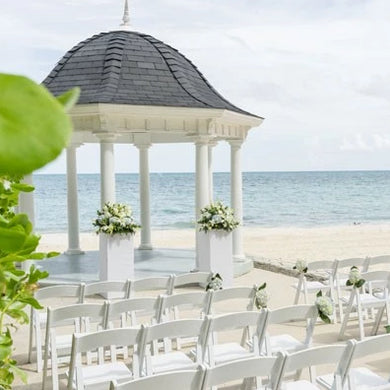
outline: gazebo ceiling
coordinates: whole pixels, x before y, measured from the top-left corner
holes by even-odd
[[[205,135],[220,139],[245,138],[248,130],[262,122],[262,118],[247,112],[235,106],[221,96],[190,61],[177,50],[151,36],[137,32],[120,30],[97,34],[81,42],[66,53],[42,83],[55,95],[59,95],[71,88],[77,86],[81,87],[81,94],[78,104],[71,113],[75,128],[75,138],[80,142],[97,142],[96,133],[116,133],[119,137],[116,142],[134,142],[134,133],[149,133],[151,142],[189,142],[192,136]]]

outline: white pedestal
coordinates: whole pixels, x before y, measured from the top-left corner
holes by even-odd
[[[232,244],[232,236],[231,232],[215,230],[216,231],[210,231],[206,233],[202,232],[199,232],[198,237],[198,251],[199,271],[208,272],[219,273],[223,279],[223,287],[233,287],[233,267]]]
[[[130,234],[125,235],[119,234],[112,236],[105,234],[99,234],[99,255],[100,259],[99,278],[101,281],[112,280],[119,280],[123,281],[129,279],[134,279],[134,235]],[[108,298],[112,298],[110,295]]]

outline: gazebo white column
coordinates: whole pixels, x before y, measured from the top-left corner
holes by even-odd
[[[215,142],[210,142],[208,146],[208,176],[209,184],[208,182],[209,194],[209,202],[207,203],[212,203],[213,201],[214,196],[213,191],[213,148],[218,144]]]
[[[241,152],[242,140],[233,140],[229,141],[231,149],[231,205],[234,210],[235,216],[240,223],[240,224],[233,232],[233,256],[235,260],[244,260],[245,258],[243,247],[242,232],[243,215],[242,194],[242,181],[241,158]]]
[[[75,255],[84,253],[80,250],[79,229],[79,213],[78,206],[77,171],[76,148],[81,145],[72,143],[67,148],[66,152],[67,170],[67,201],[68,223],[68,248],[65,253],[69,255]]]
[[[209,202],[209,170],[208,159],[209,153],[208,149],[209,137],[200,137],[195,140],[196,150],[196,216],[196,220],[198,220],[200,215],[200,209],[207,205]],[[199,262],[198,261],[199,254],[198,245],[198,229],[196,226],[196,268],[198,269]]]
[[[102,207],[106,202],[115,202],[115,167],[114,150],[114,146],[115,134],[98,134],[97,136],[100,140],[100,155],[101,189],[101,203]]]
[[[20,192],[19,199],[19,207],[18,212],[23,213],[28,215],[29,219],[33,226],[35,226],[35,217],[34,196],[34,192]],[[28,260],[21,263],[22,269],[27,272],[31,268],[29,267],[33,264],[33,260]],[[33,177],[31,173],[30,175],[26,175],[23,179],[23,182],[30,185],[33,185]]]
[[[151,229],[150,206],[150,188],[149,165],[149,149],[151,145],[149,142],[145,144],[137,144],[136,146],[139,150],[139,166],[140,180],[139,184],[140,198],[140,208],[141,230],[141,240],[140,244],[139,249],[144,250],[149,250],[153,249],[151,242]]]

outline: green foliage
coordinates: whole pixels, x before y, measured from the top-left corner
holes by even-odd
[[[70,108],[77,99],[79,93],[78,89],[71,90],[58,99],[53,96],[42,86],[25,77],[5,74],[0,74],[0,174],[4,175],[13,174],[27,174],[45,165],[57,157],[67,143],[71,134],[72,127],[70,118],[66,114],[66,109]]]
[[[24,308],[28,306],[38,309],[43,308],[34,297],[34,291],[38,288],[40,280],[47,277],[48,273],[31,266],[28,274],[17,266],[28,260],[40,260],[59,255],[55,252],[46,253],[36,252],[41,237],[33,233],[33,227],[26,214],[15,214],[14,208],[18,203],[20,192],[32,192],[34,187],[20,182],[22,177],[56,158],[66,145],[71,133],[71,122],[65,111],[72,107],[78,98],[79,90],[74,88],[57,99],[43,87],[24,77],[0,74],[0,389],[10,390],[16,374],[26,383],[27,375],[16,366],[17,362],[12,358],[13,344],[11,329],[15,329],[19,325],[27,324],[29,319]]]

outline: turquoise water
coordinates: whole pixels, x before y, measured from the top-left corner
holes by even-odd
[[[359,223],[381,223],[390,221],[390,171],[353,171],[349,172],[248,172],[243,174],[243,186],[244,220],[246,225],[269,227],[299,226],[303,227],[324,226]],[[153,227],[176,229],[193,227],[194,221],[195,178],[193,173],[151,173],[151,214]],[[66,201],[66,175],[34,175],[37,232],[65,232],[67,228]],[[80,174],[78,178],[80,222],[80,230],[86,232],[93,230],[91,223],[100,204],[100,179],[98,174]],[[139,220],[138,174],[116,174],[116,191],[117,201],[126,203],[132,206],[135,216]],[[214,173],[214,197],[230,204],[230,173]]]

